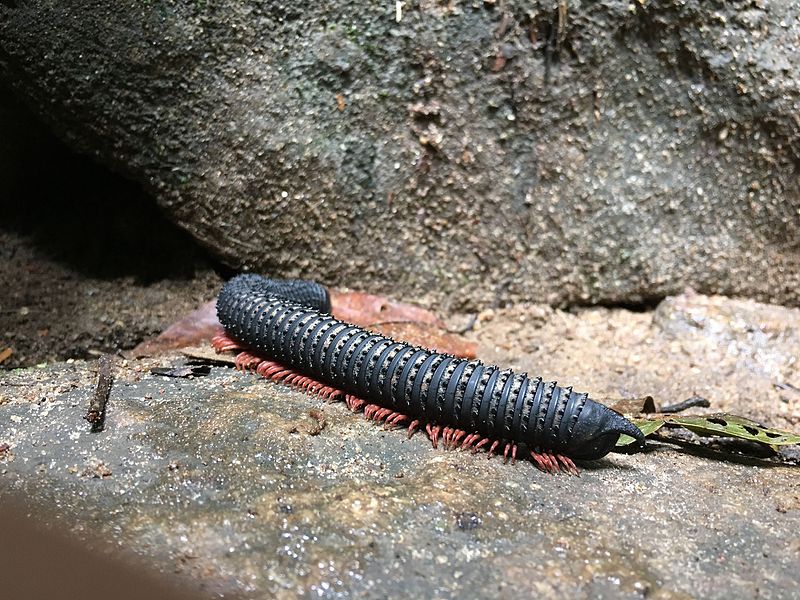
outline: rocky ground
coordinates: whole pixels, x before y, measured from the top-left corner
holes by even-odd
[[[372,425],[340,404],[329,405],[224,366],[213,366],[207,376],[185,379],[153,375],[149,369],[184,363],[178,354],[139,360],[117,359],[105,431],[91,434],[83,417],[96,380],[95,361],[70,360],[3,372],[0,376],[0,442],[8,445],[0,462],[0,497],[21,502],[44,522],[66,528],[90,546],[133,555],[204,597],[392,597],[401,589],[407,598],[522,597],[790,598],[797,592],[800,546],[800,485],[796,448],[759,458],[719,444],[651,443],[644,453],[618,454],[582,466],[581,477],[543,475],[526,462],[511,465],[467,453],[433,450],[421,434],[413,438]],[[800,353],[800,310],[687,293],[664,301],[653,311],[595,308],[566,312],[535,304],[481,312],[469,336],[479,342],[481,358],[567,381],[602,398],[653,394],[658,402],[669,403],[696,394],[709,398],[713,409],[737,412],[781,428],[800,429],[797,357]],[[455,315],[451,324],[467,321],[467,315]]]

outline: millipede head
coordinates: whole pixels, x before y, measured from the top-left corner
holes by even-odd
[[[562,452],[573,458],[591,460],[600,458],[612,451],[621,434],[626,434],[638,440],[640,447],[644,446],[644,434],[632,423],[619,413],[597,402],[588,399],[580,413],[569,440]]]

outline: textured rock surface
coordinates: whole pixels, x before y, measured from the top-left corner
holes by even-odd
[[[0,378],[0,442],[10,445],[0,459],[0,501],[22,495],[32,511],[49,517],[97,544],[96,535],[146,558],[154,567],[205,590],[202,596],[365,598],[405,597],[686,598],[794,597],[798,586],[797,557],[800,550],[800,487],[796,448],[779,459],[758,459],[725,452],[718,446],[677,447],[653,442],[646,454],[614,455],[584,468],[581,478],[545,476],[525,462],[512,466],[465,453],[434,451],[421,435],[411,438],[373,426],[340,405],[326,405],[261,379],[216,366],[208,377],[191,380],[159,378],[147,373],[154,361],[119,364],[104,433],[91,434],[82,418],[94,381],[91,364],[80,361],[5,373]],[[483,312],[476,332],[485,359],[567,380],[602,397],[651,393],[664,404],[699,392],[713,402],[712,410],[726,409],[797,430],[800,423],[800,393],[774,383],[799,383],[800,311],[689,294],[663,302],[656,314],[592,308],[573,314],[538,305]]]
[[[16,89],[68,142],[145,185],[174,219],[230,262],[288,276],[303,274],[329,282],[449,304],[478,306],[523,299],[553,303],[626,302],[657,298],[691,284],[699,290],[753,296],[791,304],[798,301],[800,85],[798,7],[790,0],[766,2],[636,1],[568,2],[407,2],[398,23],[393,2],[243,3],[101,2],[28,0],[0,5],[0,67]]]

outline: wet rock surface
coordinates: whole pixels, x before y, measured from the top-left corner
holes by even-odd
[[[583,466],[581,478],[544,476],[526,461],[513,465],[467,453],[433,450],[421,434],[408,441],[401,431],[384,431],[338,404],[326,405],[287,388],[216,365],[206,377],[187,379],[152,376],[149,368],[180,363],[176,357],[118,362],[104,432],[92,434],[82,418],[95,383],[94,364],[78,361],[3,373],[0,377],[0,443],[9,444],[0,461],[0,498],[23,498],[30,508],[90,539],[103,538],[121,549],[141,555],[156,568],[203,589],[203,596],[354,597],[459,597],[746,597],[791,598],[797,591],[800,547],[800,478],[792,456],[760,459],[706,447],[652,443],[646,453],[616,454]],[[712,407],[759,418],[771,426],[799,429],[800,397],[770,385],[777,380],[798,383],[798,310],[689,294],[665,301],[655,313],[591,308],[571,313],[534,305],[481,313],[475,333],[484,359],[562,379],[601,397],[651,393],[663,402],[700,393],[712,400]],[[735,339],[737,352],[720,340]]]
[[[0,4],[0,70],[18,94],[72,145],[143,185],[170,217],[232,265],[424,300],[464,309],[525,300],[566,304],[638,302],[661,298],[690,284],[700,290],[797,304],[800,270],[796,241],[800,232],[798,182],[798,14],[795,2],[604,1],[596,2],[406,2],[398,16],[393,3],[323,1],[303,7],[280,3],[69,2],[30,1]]]

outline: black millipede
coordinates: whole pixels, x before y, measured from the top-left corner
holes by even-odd
[[[517,458],[519,448],[525,449],[539,468],[549,472],[565,471],[578,473],[572,459],[594,460],[609,453],[622,433],[634,437],[643,445],[643,433],[620,414],[570,388],[506,369],[406,344],[331,317],[329,294],[321,284],[302,280],[273,280],[251,274],[236,276],[224,285],[217,300],[217,313],[225,332],[212,340],[217,351],[237,350],[236,368],[253,371],[271,379],[293,385],[330,400],[343,399],[352,410],[363,409],[367,418],[390,425],[407,425],[409,434],[423,427],[436,448],[440,438],[447,448],[487,448],[490,455],[499,450],[506,457]]]

